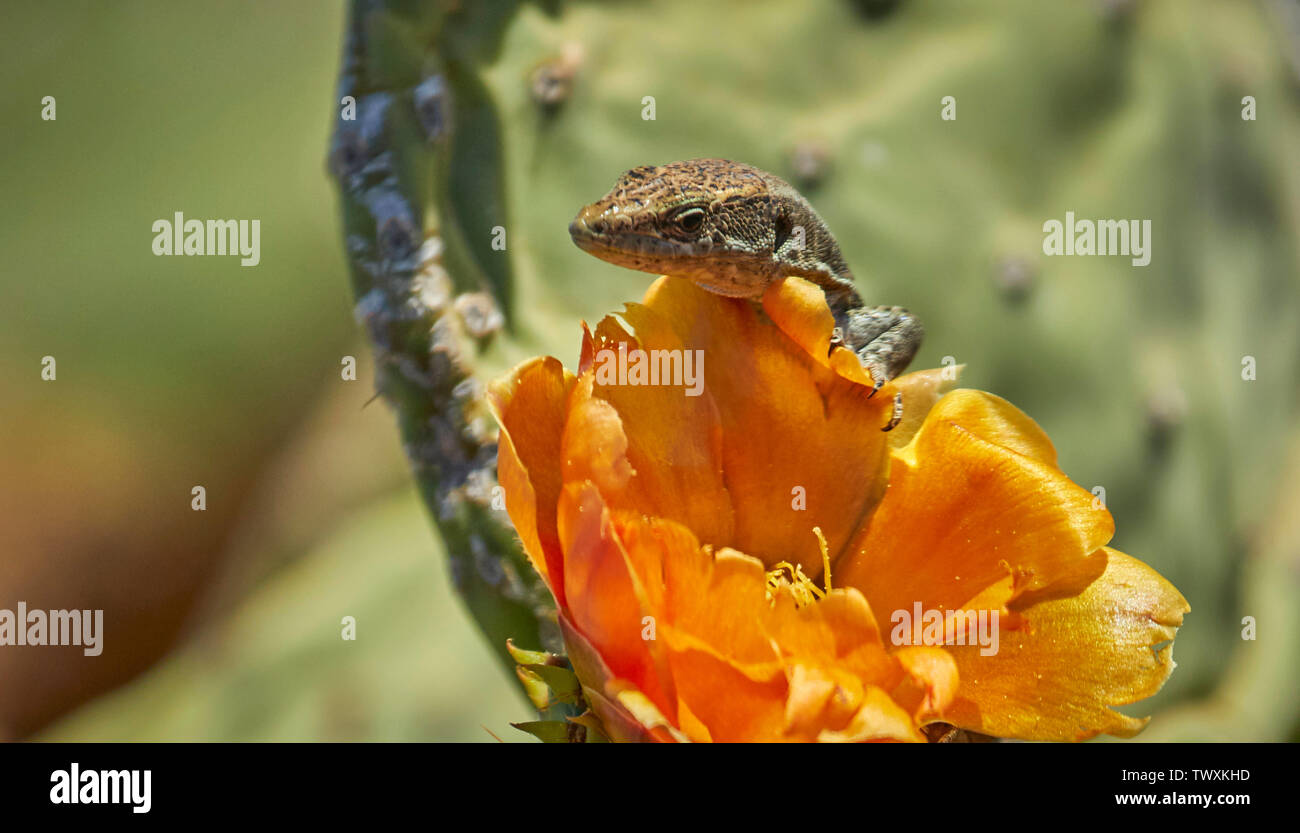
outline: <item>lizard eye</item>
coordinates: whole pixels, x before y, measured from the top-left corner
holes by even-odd
[[[677,211],[671,218],[671,222],[683,231],[693,234],[697,232],[702,228],[705,217],[705,209],[697,207],[690,207]]]

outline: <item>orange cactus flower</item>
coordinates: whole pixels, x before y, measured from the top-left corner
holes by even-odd
[[[491,388],[489,398],[501,426],[498,475],[523,546],[555,596],[566,647],[589,703],[614,739],[757,741],[926,740],[922,727],[936,722],[1007,739],[1080,740],[1102,733],[1131,736],[1146,723],[1113,709],[1155,693],[1172,671],[1172,639],[1189,605],[1172,585],[1145,564],[1105,546],[1114,531],[1110,513],[1060,471],[1051,442],[1033,421],[1002,399],[975,390],[946,390],[951,370],[906,374],[870,396],[871,380],[851,352],[830,346],[833,320],[820,288],[796,277],[772,286],[760,305],[710,294],[681,279],[664,277],[616,320],[609,316],[585,334],[576,375],[551,357],[527,361]],[[895,392],[903,394],[904,422],[885,433]]]

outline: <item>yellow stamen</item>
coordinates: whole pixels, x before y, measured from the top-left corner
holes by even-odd
[[[766,573],[766,598],[771,603],[775,604],[775,595],[784,584],[788,586],[797,607],[803,607],[825,597],[832,590],[830,563],[827,543],[819,527],[814,527],[813,531],[818,540],[823,562],[825,589],[818,587],[815,582],[804,573],[802,566],[785,561],[779,562]]]
[[[825,588],[826,592],[831,592],[832,588],[831,572],[828,546],[823,534],[819,527],[814,527],[813,531],[818,540],[823,562],[823,571]]]

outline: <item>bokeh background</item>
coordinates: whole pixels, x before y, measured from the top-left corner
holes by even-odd
[[[1294,0],[1078,0],[579,3],[433,0],[372,5],[397,39],[421,45],[418,18],[447,16],[460,69],[500,128],[480,135],[456,182],[505,184],[509,329],[476,359],[483,379],[541,351],[575,364],[580,326],[640,296],[651,278],[592,260],[568,242],[567,221],[632,165],[703,156],[740,158],[797,182],[837,233],[867,299],[915,309],[929,334],[915,367],[964,362],[964,383],[1009,398],[1045,426],[1073,480],[1103,489],[1119,529],[1113,543],[1168,576],[1193,605],[1176,643],[1177,670],[1160,695],[1127,711],[1157,716],[1141,739],[1300,740],[1300,715],[1300,390],[1300,10]],[[370,352],[355,319],[328,153],[347,8],[340,2],[57,2],[0,7],[3,143],[0,176],[0,607],[104,608],[105,650],[92,659],[76,648],[0,647],[0,738],[70,740],[526,740],[508,725],[533,713],[451,590],[443,547],[412,482],[391,411],[374,394]],[[1119,257],[1043,257],[1041,225],[1070,209],[1079,217],[1151,219],[1154,257],[1145,269]],[[261,265],[243,269],[236,258],[154,257],[151,224],[178,211],[189,217],[261,219]],[[192,486],[206,486],[207,511],[190,510]],[[357,618],[357,640],[340,640],[341,617]],[[42,96],[57,98],[57,121],[40,119]],[[358,380],[341,379],[340,360],[357,356]],[[943,96],[956,97],[957,120],[940,120]],[[57,381],[40,380],[45,355],[57,358]],[[1242,97],[1254,96],[1258,118],[1242,120]],[[1256,617],[1257,639],[1241,639],[1244,616]],[[1242,379],[1244,356],[1255,357],[1256,380]],[[655,97],[655,120],[642,119],[644,96]]]

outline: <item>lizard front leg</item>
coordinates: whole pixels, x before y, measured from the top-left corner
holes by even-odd
[[[874,385],[872,395],[887,381],[896,377],[906,368],[919,349],[925,332],[918,319],[903,308],[894,306],[876,306],[878,307],[850,309],[837,316],[837,333],[844,344],[854,351],[872,377]],[[897,393],[894,399],[891,420],[882,430],[891,431],[901,420],[903,411],[901,393]]]
[[[854,351],[873,378],[874,389],[878,390],[884,383],[898,376],[909,364],[919,349],[925,332],[918,319],[901,306],[878,306],[847,311],[843,337],[845,345]]]

